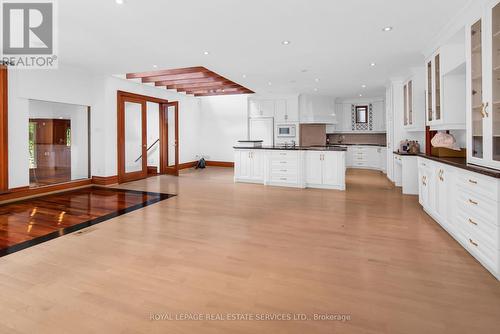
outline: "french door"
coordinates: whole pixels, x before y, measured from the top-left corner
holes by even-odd
[[[162,104],[160,118],[160,122],[163,126],[160,127],[161,139],[161,156],[160,167],[161,173],[178,176],[179,174],[179,125],[178,127],[179,122],[178,118],[179,112],[179,106],[178,101]]]
[[[147,177],[147,162],[146,107],[146,101],[119,91],[118,96],[118,176],[120,183],[142,179]]]

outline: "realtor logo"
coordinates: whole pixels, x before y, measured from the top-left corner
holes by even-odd
[[[55,4],[53,0],[32,0],[32,2],[23,2],[16,0],[2,0],[2,63],[15,67],[30,68],[55,68],[57,58],[54,54],[55,18]]]

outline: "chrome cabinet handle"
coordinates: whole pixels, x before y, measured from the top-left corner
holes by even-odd
[[[469,201],[471,204],[478,205],[478,202],[474,201],[471,199],[469,199]]]
[[[477,181],[470,179],[469,178],[469,183],[477,185],[479,183]]]
[[[469,239],[469,242],[473,245],[477,247],[479,245],[471,239]]]

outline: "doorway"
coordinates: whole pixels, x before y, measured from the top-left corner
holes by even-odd
[[[179,153],[178,130],[178,101],[172,102],[162,99],[125,92],[118,91],[117,97],[118,123],[118,177],[119,183],[129,182],[146,178],[148,175],[167,174],[178,176],[179,165],[178,160]]]

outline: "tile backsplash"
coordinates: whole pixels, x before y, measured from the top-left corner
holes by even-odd
[[[338,144],[342,138],[342,143],[347,144],[376,144],[386,146],[387,141],[386,140],[386,134],[327,134],[331,144]]]

